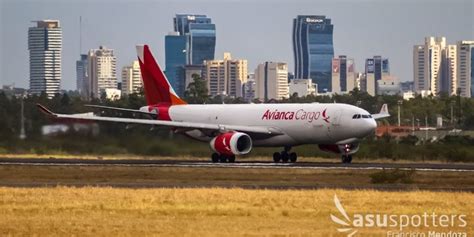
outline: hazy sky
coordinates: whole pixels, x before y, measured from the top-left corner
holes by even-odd
[[[223,52],[231,52],[233,58],[247,59],[249,63],[249,73],[253,71],[258,63],[266,61],[280,61],[287,62],[292,72],[294,67],[291,36],[292,28],[292,20],[295,16],[304,14],[325,15],[333,20],[334,28],[334,40],[335,56],[340,54],[355,58],[357,71],[363,71],[364,59],[378,54],[390,59],[391,74],[397,76],[403,81],[412,80],[412,46],[423,42],[425,36],[446,36],[449,44],[461,40],[474,40],[474,0],[447,0],[443,1],[413,0],[329,0],[325,1],[313,0],[280,0],[276,1],[238,0],[177,0],[173,1],[129,0],[101,0],[97,1],[85,0],[0,0],[0,84],[14,84],[18,87],[28,87],[29,74],[27,42],[28,27],[35,24],[30,21],[44,19],[60,19],[63,32],[62,75],[62,89],[75,89],[75,62],[79,57],[79,16],[82,16],[82,53],[102,45],[114,49],[117,57],[117,74],[120,80],[120,68],[135,59],[135,44],[149,44],[160,64],[164,66],[164,36],[173,29],[173,16],[177,13],[207,14],[216,25],[217,36],[216,59],[222,58]]]

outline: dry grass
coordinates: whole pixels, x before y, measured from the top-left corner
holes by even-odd
[[[226,236],[230,235],[271,236],[301,235],[306,236],[346,236],[336,233],[337,225],[330,220],[330,214],[338,214],[333,202],[333,197],[336,193],[349,214],[370,212],[392,214],[418,214],[435,212],[442,214],[467,214],[469,226],[465,228],[451,229],[473,232],[474,198],[473,193],[427,192],[387,192],[362,190],[358,191],[350,191],[331,189],[305,191],[285,190],[256,190],[212,188],[206,189],[127,189],[86,187],[82,188],[58,187],[56,188],[0,188],[0,235],[32,235],[47,236],[51,235],[68,236],[137,236],[150,235],[173,236]],[[356,236],[383,235],[390,229],[371,228],[360,230]]]

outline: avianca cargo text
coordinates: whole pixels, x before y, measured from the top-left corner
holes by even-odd
[[[278,111],[278,109],[272,111],[268,109],[269,110],[266,110],[262,117],[262,120],[305,120],[310,123],[314,121],[319,120],[320,118],[327,123],[329,123],[329,116],[328,118],[326,114],[326,110],[325,108],[322,112],[316,111],[318,112],[310,111],[306,111],[303,109],[299,109],[295,111]]]

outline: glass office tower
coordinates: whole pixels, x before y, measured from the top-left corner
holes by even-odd
[[[177,14],[174,20],[174,30],[181,35],[187,35],[187,45],[186,43],[188,65],[189,64],[195,65],[202,64],[204,60],[214,60],[215,49],[216,39],[216,29],[210,18],[205,15],[189,14]]]
[[[332,90],[331,83],[331,70],[332,58],[334,57],[333,36],[333,26],[330,19],[324,16],[312,15],[299,15],[293,21],[293,47],[295,63],[295,78],[311,78],[314,83],[318,84],[318,92],[322,93]]]
[[[184,67],[187,65],[202,65],[205,60],[214,60],[216,37],[216,29],[210,18],[205,15],[189,14],[176,14],[174,21],[174,31],[165,37],[166,64],[166,74],[177,94],[183,97],[185,89],[185,78]]]
[[[181,35],[177,32],[173,32],[165,36],[165,58],[166,68],[165,73],[170,83],[178,95],[183,96],[185,88],[184,87],[184,67],[187,63],[187,59],[186,46],[187,40],[186,36]]]

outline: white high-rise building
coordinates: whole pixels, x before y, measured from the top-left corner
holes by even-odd
[[[211,96],[224,95],[234,97],[242,97],[242,86],[247,80],[247,75],[248,71],[247,60],[243,59],[232,59],[230,53],[224,53],[224,60],[208,60],[204,61],[205,67],[205,78],[207,82],[208,89]]]
[[[447,74],[448,80],[449,94],[452,95],[456,95],[458,86],[457,85],[457,46],[455,45],[448,45],[446,50],[447,60]]]
[[[347,93],[353,90],[356,86],[356,77],[355,70],[354,59],[342,55],[337,58],[332,58],[332,93]]]
[[[140,91],[143,86],[140,68],[138,60],[134,60],[131,65],[124,66],[122,69],[122,85],[121,92],[122,90],[122,95],[126,95],[130,94],[137,93]]]
[[[455,66],[455,63],[450,62],[450,57],[455,57],[456,50],[452,50],[454,46],[446,45],[446,37],[426,37],[424,45],[415,45],[413,52],[414,76],[414,84],[415,90],[418,94],[422,91],[430,91],[432,94],[437,95],[442,92],[451,93],[453,92],[451,86],[456,84],[455,77],[449,72],[456,69],[454,68],[450,68],[450,66]]]
[[[377,94],[380,95],[396,95],[401,93],[401,89],[400,82],[398,78],[394,76],[386,76],[379,80],[377,82]]]
[[[472,97],[474,90],[474,41],[459,41],[457,44],[457,74],[458,82],[457,87],[459,88],[460,96],[467,97]]]
[[[100,98],[106,89],[117,89],[116,64],[116,58],[114,55],[113,49],[108,49],[102,46],[98,49],[93,49],[89,51],[88,58],[88,70],[90,90],[90,96],[94,98]]]
[[[283,98],[289,98],[288,72],[288,68],[286,63],[280,62],[266,62],[258,65],[255,71],[256,91],[256,98],[261,99],[259,100],[267,101],[271,99],[275,99],[279,100]]]
[[[364,85],[360,87],[370,95],[375,96],[378,92],[378,81],[382,80],[390,75],[390,71],[389,60],[388,58],[382,58],[382,56],[375,56],[372,58],[367,58],[365,61],[365,76]]]
[[[291,79],[289,85],[289,92],[290,96],[291,96],[296,93],[299,97],[304,97],[310,95],[316,95],[317,93],[317,85],[312,82],[312,79]]]
[[[60,92],[61,70],[62,31],[59,20],[43,20],[39,21],[35,21],[36,26],[28,28],[28,47],[30,55],[30,93],[38,95],[44,92],[47,94],[48,98],[52,98],[55,94]]]
[[[245,101],[250,102],[254,99],[255,99],[256,89],[255,73],[249,73],[247,77],[247,81],[243,86],[243,97]]]
[[[366,84],[365,77],[365,73],[362,73],[359,72],[355,73],[355,87],[356,87],[361,91],[366,91]]]

